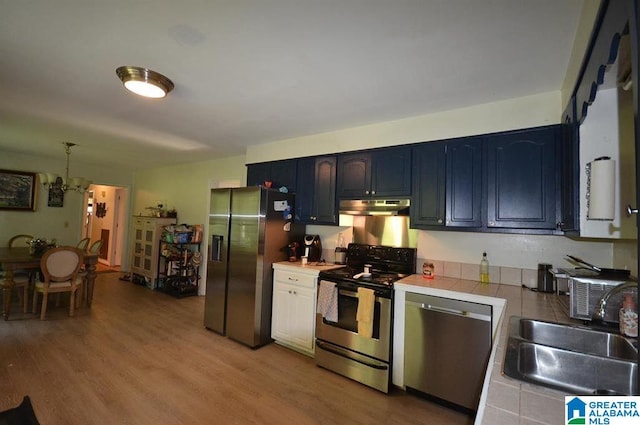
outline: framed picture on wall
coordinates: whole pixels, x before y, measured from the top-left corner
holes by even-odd
[[[0,210],[35,211],[36,189],[36,173],[8,170],[0,170]]]

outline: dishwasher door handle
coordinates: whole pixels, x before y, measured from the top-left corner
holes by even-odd
[[[491,320],[491,316],[480,314],[462,310],[448,308],[426,303],[422,303],[411,301],[406,301],[406,307],[414,307],[425,310],[429,310],[445,314],[450,314],[464,317],[474,319],[489,321]]]

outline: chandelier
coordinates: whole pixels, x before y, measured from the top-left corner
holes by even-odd
[[[66,167],[64,179],[61,179],[57,174],[51,173],[38,173],[38,176],[41,183],[50,190],[58,184],[61,184],[60,188],[65,192],[68,190],[73,190],[82,193],[84,193],[93,182],[82,177],[69,177],[69,163],[71,151],[71,147],[75,146],[75,143],[67,142],[62,142],[65,147],[66,159]]]

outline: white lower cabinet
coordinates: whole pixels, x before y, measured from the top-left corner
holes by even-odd
[[[276,342],[303,353],[312,356],[314,355],[316,291],[318,276],[309,274],[274,269],[272,320],[272,337]]]

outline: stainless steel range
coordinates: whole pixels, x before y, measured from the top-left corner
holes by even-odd
[[[346,267],[322,272],[319,275],[318,304],[320,309],[316,315],[316,345],[315,360],[317,365],[355,380],[383,392],[388,393],[391,376],[392,351],[393,307],[393,282],[415,272],[416,252],[415,248],[400,248],[359,244],[351,243],[347,249]],[[368,319],[372,326],[365,333],[358,326],[359,288],[367,288],[373,291],[374,300],[373,307],[368,309],[370,315]],[[335,305],[327,306],[326,298],[332,294]],[[333,308],[333,314],[326,313]]]

